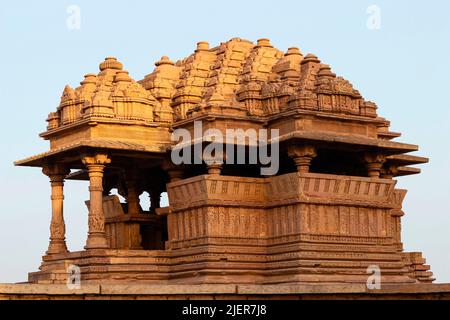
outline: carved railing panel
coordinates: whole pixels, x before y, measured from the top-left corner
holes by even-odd
[[[219,237],[238,239],[278,239],[282,242],[298,235],[315,235],[354,238],[371,244],[377,239],[386,239],[387,243],[392,243],[398,233],[391,215],[392,211],[399,207],[404,197],[404,191],[394,189],[396,182],[392,180],[318,174],[312,173],[292,173],[275,177],[265,178],[248,178],[212,175],[204,175],[174,182],[168,185],[169,200],[171,205],[171,212],[168,217],[169,231],[169,241],[181,241]]]
[[[198,205],[206,201],[210,203],[221,203],[229,205],[260,206],[269,207],[301,202],[306,203],[342,204],[394,208],[398,207],[405,195],[400,191],[394,193],[396,181],[387,179],[379,179],[311,173],[292,173],[268,178],[249,178],[226,176],[217,176],[205,175],[179,181],[169,184],[169,199],[174,210],[192,205]]]

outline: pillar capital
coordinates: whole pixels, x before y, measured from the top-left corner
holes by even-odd
[[[84,165],[89,166],[104,166],[110,163],[111,163],[111,161],[110,157],[106,154],[97,154],[93,155],[83,155],[82,157],[82,161]]]
[[[297,168],[298,172],[304,173],[309,172],[309,169],[312,159],[317,156],[317,152],[315,147],[310,145],[303,145],[296,144],[288,146],[288,157],[292,158]]]
[[[384,163],[386,159],[386,156],[380,153],[373,153],[369,152],[364,154],[364,160],[368,163]]]
[[[309,157],[314,158],[317,154],[316,149],[314,146],[308,145],[303,145],[293,144],[295,145],[290,145],[288,148],[288,154],[291,158],[298,157]]]
[[[386,156],[380,153],[365,153],[364,155],[364,159],[366,163],[366,166],[368,170],[368,176],[374,178],[379,178],[382,167],[386,159]]]
[[[65,166],[61,164],[48,164],[43,167],[42,171],[45,175],[49,177],[51,182],[63,182],[65,178],[70,172],[70,170]]]

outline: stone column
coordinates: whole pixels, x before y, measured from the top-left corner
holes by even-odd
[[[364,158],[368,172],[368,176],[372,178],[378,178],[380,177],[380,173],[384,162],[385,162],[385,156],[381,154],[373,153],[366,153],[364,157]]]
[[[141,192],[140,189],[140,185],[138,177],[137,172],[133,171],[128,171],[126,175],[126,179],[127,191],[126,201],[128,206],[128,214],[132,215],[136,215],[140,214],[140,211],[139,196]]]
[[[51,186],[52,215],[50,229],[50,240],[48,249],[46,254],[55,254],[68,252],[65,240],[65,223],[63,213],[63,207],[64,193],[63,195],[64,178],[71,172],[62,165],[49,165],[43,168],[43,173],[50,178]]]
[[[103,177],[105,165],[111,162],[106,154],[97,154],[92,156],[84,156],[82,160],[88,170],[90,182],[89,190],[90,192],[90,204],[88,224],[89,229],[88,232],[88,236],[85,249],[94,249],[107,248],[109,247],[105,232],[105,219],[103,209]]]
[[[150,206],[149,211],[155,213],[157,208],[160,208],[161,194],[162,193],[161,191],[156,189],[157,188],[153,188],[148,191],[150,199]]]
[[[203,158],[204,162],[206,163],[207,169],[209,175],[220,175],[222,170],[223,165],[225,161],[226,157],[224,152],[215,150],[214,155],[204,155]]]
[[[305,173],[309,172],[310,165],[313,158],[317,155],[315,147],[307,145],[292,145],[288,147],[288,156],[293,159],[299,173]]]

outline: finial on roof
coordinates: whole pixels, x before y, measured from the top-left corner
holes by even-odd
[[[202,41],[197,43],[197,47],[196,51],[205,51],[209,50],[209,43],[205,41]]]
[[[301,53],[298,47],[290,47],[285,54],[285,56],[296,55],[301,55]]]
[[[318,73],[318,76],[323,77],[336,77],[336,73],[335,75],[331,70],[330,66],[325,64],[323,65],[322,65]]]
[[[260,47],[274,47],[270,44],[270,40],[266,38],[262,38],[257,40],[257,46]]]
[[[301,63],[302,64],[310,62],[316,63],[320,63],[321,62],[318,58],[318,57],[313,54],[310,53],[306,55],[306,56]]]
[[[61,102],[63,102],[68,100],[72,100],[76,98],[76,95],[74,89],[68,85],[67,84],[64,88],[61,98]]]
[[[165,65],[169,64],[167,65],[174,65],[174,62],[170,60],[168,56],[162,56],[160,60],[156,62],[155,61],[155,66]]]
[[[123,66],[121,62],[120,62],[114,57],[107,57],[99,66],[100,70],[102,71],[108,69],[122,70]]]
[[[132,80],[129,75],[129,72],[124,70],[121,70],[117,72],[114,78],[114,81],[115,83],[120,82],[131,82]]]
[[[84,75],[84,80],[80,82],[81,85],[90,84],[88,83],[95,84],[97,81],[97,77],[96,75],[92,73],[89,73]]]

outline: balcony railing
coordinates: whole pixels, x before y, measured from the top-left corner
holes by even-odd
[[[396,181],[389,179],[376,179],[372,178],[312,173],[291,173],[278,176],[263,178],[251,178],[216,175],[204,175],[170,183],[168,190],[170,204],[174,210],[207,203],[214,205],[249,206],[259,207],[275,206],[298,202],[333,204],[348,204],[391,208],[398,207],[399,190],[395,190]]]

